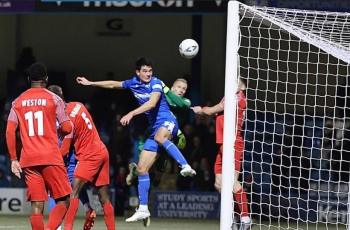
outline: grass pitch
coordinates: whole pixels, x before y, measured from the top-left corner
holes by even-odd
[[[131,223],[125,223],[125,218],[116,217],[116,228],[119,230],[180,230],[178,229],[185,230],[214,230],[219,229],[219,220],[201,220],[179,219],[151,219],[151,224],[147,228],[143,226],[143,222]],[[29,221],[27,216],[0,216],[0,230],[7,229],[17,230],[31,229]],[[106,228],[104,222],[103,216],[97,216],[93,230],[105,230]],[[84,218],[77,218],[74,224],[74,229],[81,230],[84,222]]]
[[[118,230],[219,230],[220,228],[219,220],[203,220],[181,219],[151,219],[151,224],[147,228],[143,226],[143,222],[131,223],[125,223],[125,218],[118,217],[116,220],[116,226]],[[267,223],[265,222],[260,225],[253,225],[252,230],[313,230],[346,230],[346,225],[340,225],[336,226],[332,225],[324,226],[326,225],[298,225],[295,223],[291,223],[288,225],[285,223],[280,223],[279,228],[277,223]],[[0,218],[0,230],[7,229],[17,230],[31,229],[27,216],[13,216],[2,215]],[[106,228],[104,222],[103,216],[97,216],[93,230],[105,230]],[[81,230],[84,222],[84,220],[82,217],[76,219],[74,229]]]

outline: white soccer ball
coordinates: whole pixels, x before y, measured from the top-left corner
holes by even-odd
[[[190,59],[196,56],[199,50],[199,46],[197,42],[195,40],[191,39],[186,39],[182,41],[179,46],[179,51],[181,56],[186,58],[189,59]]]

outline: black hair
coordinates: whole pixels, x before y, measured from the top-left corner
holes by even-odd
[[[135,65],[135,69],[137,70],[141,70],[141,67],[144,66],[149,66],[153,67],[152,61],[149,59],[145,57],[140,57],[142,58],[137,59]]]
[[[47,76],[47,70],[46,66],[42,63],[37,62],[37,63],[32,64],[28,69],[27,71],[29,79],[32,81],[42,81],[46,80]]]
[[[60,98],[64,99],[63,92],[62,88],[60,86],[56,85],[50,85],[48,88],[48,90],[54,93],[60,97]]]

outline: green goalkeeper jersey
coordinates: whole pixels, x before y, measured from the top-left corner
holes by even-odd
[[[176,108],[185,109],[189,109],[191,105],[191,101],[188,99],[187,98],[176,95],[176,94],[169,90],[165,95],[167,100],[167,101],[171,107]]]
[[[189,109],[191,105],[191,101],[188,99],[184,97],[176,95],[175,93],[170,90],[167,86],[163,85],[164,92],[166,97],[167,101],[171,107],[172,112],[174,113],[178,120],[179,124],[183,124],[183,117],[186,116],[182,113],[186,110]],[[183,149],[186,145],[186,140],[184,135],[179,128],[177,135],[177,146],[181,149]]]

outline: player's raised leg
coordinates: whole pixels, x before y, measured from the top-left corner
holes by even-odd
[[[171,140],[170,142],[171,134],[175,124],[171,122],[164,122],[163,126],[158,129],[156,134],[154,138],[157,143],[163,146],[168,153],[172,158],[178,162],[182,169],[180,172],[182,176],[192,176],[196,175],[196,171],[192,169],[183,155],[177,147]]]

